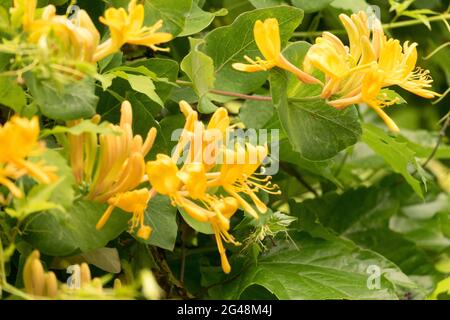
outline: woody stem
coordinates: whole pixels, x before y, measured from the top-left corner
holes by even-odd
[[[216,89],[212,89],[208,91],[211,92],[209,93],[225,96],[235,97],[241,99],[246,100],[267,101],[272,101],[272,97],[270,96],[253,95],[249,95],[221,90]],[[182,85],[189,86],[193,86],[192,82],[181,80],[177,80],[176,83]]]

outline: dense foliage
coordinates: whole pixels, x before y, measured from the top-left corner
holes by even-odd
[[[450,8],[445,0],[103,0],[0,0],[0,298],[5,299],[346,299],[449,299],[450,293],[450,151],[445,131],[450,123],[447,94],[450,80]]]

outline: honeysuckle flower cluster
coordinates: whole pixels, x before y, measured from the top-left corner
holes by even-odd
[[[45,150],[45,144],[38,139],[40,131],[38,116],[30,119],[25,118],[15,115],[8,121],[4,125],[0,125],[0,144],[1,148],[0,157],[0,184],[6,187],[15,198],[23,198],[23,191],[14,182],[24,176],[28,176],[40,183],[48,184],[57,180],[57,170],[55,167],[48,165],[40,158]],[[0,202],[4,202],[3,195]]]
[[[150,227],[144,224],[144,212],[150,194],[147,189],[134,190],[144,181],[145,169],[145,158],[153,146],[156,135],[156,128],[150,129],[145,140],[139,135],[133,135],[132,128],[133,113],[131,104],[127,101],[123,101],[121,108],[120,125],[109,124],[109,129],[117,134],[107,134],[85,133],[77,135],[68,133],[70,153],[70,162],[75,179],[79,185],[87,185],[89,189],[85,199],[108,204],[108,208],[103,216],[97,224],[97,229],[101,229],[108,219],[116,206],[133,215],[130,224],[130,232],[138,227],[137,235],[144,239],[148,239],[151,231]],[[91,121],[99,124],[100,118],[97,114]],[[80,121],[70,121],[69,126],[75,126]]]
[[[372,22],[372,28],[369,28],[369,20],[365,12],[360,12],[349,16],[342,13],[339,17],[348,35],[349,41],[349,46],[344,45],[338,37],[329,32],[324,32],[322,36],[317,38],[315,42],[308,51],[303,62],[305,72],[288,62],[281,54],[279,29],[277,19],[258,20],[254,26],[254,38],[259,49],[267,60],[258,59],[254,61],[245,57],[251,64],[247,65],[239,63],[232,64],[234,68],[241,71],[252,72],[267,70],[276,66],[295,74],[299,80],[305,83],[321,83],[311,76],[315,68],[326,74],[321,96],[330,106],[340,109],[356,104],[364,103],[371,107],[382,119],[391,131],[398,132],[399,128],[395,123],[385,112],[383,108],[397,103],[399,99],[390,97],[381,89],[392,86],[399,86],[412,93],[428,99],[440,96],[439,94],[431,90],[432,79],[428,71],[416,66],[417,58],[417,43],[411,43],[407,41],[402,45],[399,40],[390,38],[385,35],[380,21],[374,18]]]
[[[39,49],[40,57],[44,56],[50,60],[50,66],[57,71],[78,76],[84,75],[78,64],[83,63],[92,64],[106,57],[119,51],[124,44],[130,44],[146,46],[154,50],[169,50],[156,46],[169,41],[174,37],[170,33],[157,31],[163,27],[163,21],[159,20],[152,26],[144,26],[144,6],[135,0],[129,1],[128,12],[123,8],[110,8],[105,11],[104,16],[100,17],[100,22],[108,27],[110,37],[102,42],[99,32],[86,10],[77,10],[73,16],[56,14],[56,9],[53,4],[37,10],[37,0],[14,0],[14,5],[11,9],[11,19],[13,27],[20,29],[24,32],[27,45],[33,44]],[[38,59],[32,55],[31,59]]]
[[[231,129],[229,116],[225,108],[220,108],[215,111],[206,127],[198,119],[198,115],[186,101],[180,101],[180,109],[186,118],[186,122],[178,143],[172,156],[158,154],[156,160],[147,162],[147,171],[148,179],[156,192],[169,196],[173,204],[178,206],[197,221],[209,223],[213,229],[219,252],[223,271],[227,274],[232,270],[227,258],[223,242],[240,245],[230,233],[230,218],[241,208],[257,219],[258,213],[265,213],[268,209],[255,192],[259,190],[271,193],[278,193],[276,185],[271,185],[270,176],[261,177],[256,171],[261,165],[268,153],[267,146],[255,146],[248,143],[244,146],[237,144],[228,149],[223,143]],[[180,169],[177,165],[177,161],[187,146],[185,162]],[[244,195],[251,200],[246,200]]]
[[[118,131],[119,135],[104,134],[99,137],[99,152],[97,155],[97,134],[68,135],[70,145],[72,169],[78,183],[90,185],[86,199],[109,203],[108,207],[96,225],[99,230],[105,225],[116,207],[133,214],[130,223],[130,232],[137,228],[137,236],[145,240],[149,238],[152,230],[150,226],[145,225],[144,214],[147,207],[151,205],[151,198],[158,193],[170,197],[173,205],[183,209],[187,214],[198,221],[210,224],[214,232],[224,272],[229,273],[231,268],[226,255],[223,241],[236,245],[240,245],[230,233],[230,219],[240,207],[256,219],[259,213],[267,212],[266,204],[257,197],[258,189],[270,193],[278,193],[277,186],[270,183],[270,176],[260,177],[256,170],[260,167],[268,152],[267,146],[255,146],[248,143],[244,146],[237,144],[230,149],[223,145],[232,128],[227,110],[221,107],[214,113],[206,127],[198,118],[198,113],[185,101],[180,101],[180,109],[187,119],[175,150],[172,155],[158,154],[155,160],[144,163],[144,158],[151,148],[156,135],[156,129],[151,128],[144,143],[139,135],[133,137],[131,129],[132,113],[130,102],[126,101],[122,103],[120,126],[109,125],[111,129]],[[137,188],[146,181],[150,182],[151,188]],[[184,153],[185,163],[179,168],[178,163]],[[98,122],[99,118],[95,116],[92,121]]]

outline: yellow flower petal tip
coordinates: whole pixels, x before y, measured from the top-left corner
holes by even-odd
[[[225,253],[221,255],[221,266],[224,273],[229,274],[231,271],[231,265],[230,265],[227,257]]]
[[[15,185],[14,181],[24,176],[28,176],[41,183],[48,184],[57,180],[58,178],[56,174],[57,168],[51,166],[47,166],[43,160],[30,160],[31,157],[36,158],[40,157],[46,149],[45,146],[39,139],[40,130],[38,117],[34,117],[30,119],[24,118],[15,115],[3,125],[0,125],[0,185],[5,186],[15,198],[23,198],[23,192]]]
[[[159,20],[151,27],[144,26],[144,5],[136,3],[136,0],[131,0],[128,7],[128,12],[121,8],[110,8],[106,10],[104,16],[100,17],[100,21],[104,24],[109,27],[111,38],[100,45],[97,49],[93,60],[98,61],[111,54],[119,50],[125,43],[146,46],[155,51],[169,51],[169,49],[155,46],[173,40],[173,36],[169,33],[157,31],[163,27],[163,21]]]
[[[399,40],[387,38],[383,31],[381,21],[374,19],[370,30],[368,16],[363,11],[349,16],[342,13],[339,17],[347,33],[349,40],[349,47],[345,46],[339,38],[328,32],[324,32],[309,49],[304,60],[304,65],[307,70],[311,71],[315,68],[323,72],[327,77],[321,95],[332,106],[339,109],[356,104],[365,103],[375,110],[391,131],[398,133],[399,129],[392,119],[388,117],[382,108],[396,104],[398,99],[389,97],[381,93],[381,89],[392,86],[399,86],[412,93],[425,98],[432,98],[440,95],[430,90],[433,81],[428,70],[424,70],[416,66],[417,58],[417,43],[406,42],[402,45]]]
[[[247,56],[244,56],[245,60],[250,64],[238,63],[233,63],[232,67],[236,70],[244,72],[249,72],[268,71],[274,67],[278,67],[294,74],[302,82],[310,84],[321,84],[321,81],[290,63],[281,53],[281,40],[278,20],[274,18],[270,18],[263,21],[259,20],[255,22],[253,31],[256,44],[265,59],[257,58],[254,60]]]
[[[148,240],[149,239],[152,232],[152,228],[148,226],[142,226],[138,229],[137,236],[140,238],[144,240]]]

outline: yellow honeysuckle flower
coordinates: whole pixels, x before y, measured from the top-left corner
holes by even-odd
[[[34,20],[35,12],[36,12],[37,0],[14,0],[13,6],[10,10],[11,15],[11,19],[13,23],[18,22],[19,19],[25,31],[29,31]]]
[[[174,160],[166,155],[158,154],[157,160],[148,162],[147,167],[148,178],[155,190],[159,193],[167,195],[172,199],[173,203],[181,207],[193,218],[201,222],[209,222],[213,228],[224,272],[229,273],[231,268],[228,262],[222,240],[239,245],[229,233],[229,220],[239,207],[239,203],[235,198],[230,197],[219,199],[214,196],[207,194],[207,178],[205,168],[202,163],[191,163],[185,164],[181,170],[178,169]],[[203,206],[201,206],[190,199],[196,200],[200,200]]]
[[[256,195],[256,190],[263,190],[270,193],[276,193],[276,185],[271,185],[269,181],[271,177],[258,178],[255,172],[267,155],[267,147],[247,145],[245,149],[236,145],[235,150],[230,150],[221,145],[217,146],[218,142],[226,141],[231,126],[227,110],[223,108],[217,109],[206,126],[198,119],[198,115],[186,101],[180,101],[180,109],[186,118],[186,122],[172,157],[162,154],[158,154],[155,160],[147,162],[147,177],[155,192],[169,196],[173,205],[182,208],[186,213],[197,221],[209,223],[214,231],[224,273],[230,273],[231,267],[226,256],[223,241],[234,244],[239,245],[229,233],[230,225],[230,219],[240,206],[258,219],[258,214],[248,202],[240,194],[247,194],[261,213],[267,211],[267,207]],[[178,168],[177,163],[184,148],[188,146],[186,162]],[[214,147],[206,159],[201,156],[212,143]],[[221,187],[226,195],[217,196],[216,193]]]
[[[165,49],[155,46],[169,41],[174,38],[170,33],[162,32],[156,32],[164,25],[162,20],[157,21],[153,26],[149,27],[143,26],[144,20],[144,6],[141,4],[136,4],[136,0],[131,0],[128,6],[128,13],[122,8],[110,8],[105,11],[104,17],[100,17],[100,21],[104,24],[108,26],[112,37],[99,46],[93,60],[98,61],[111,54],[117,51],[126,43],[147,46],[154,50],[166,51],[169,49]]]
[[[153,161],[149,161],[147,164],[147,176],[153,187],[158,193],[165,195],[171,195],[177,192],[181,185],[181,181],[178,176],[178,168],[176,164],[171,157],[164,154],[158,154],[157,159]]]
[[[41,16],[36,19],[31,19],[27,18],[27,22],[23,21],[23,28],[28,34],[28,41],[37,44],[41,46],[45,45],[55,51],[56,46],[56,53],[69,59],[89,62],[93,62],[93,57],[100,40],[100,35],[94,24],[85,10],[79,10],[75,18],[70,20],[66,15],[57,15],[55,6],[49,5],[43,8]],[[34,6],[34,10],[27,9],[34,14],[36,7],[36,2],[31,1],[27,6]]]
[[[270,18],[263,21],[259,20],[256,21],[253,29],[255,41],[260,51],[266,60],[258,58],[255,61],[247,56],[243,57],[251,64],[235,63],[231,66],[235,69],[240,71],[249,72],[266,71],[274,67],[278,67],[288,71],[296,75],[298,79],[306,83],[321,83],[319,80],[301,70],[288,61],[281,53],[281,44],[278,20],[274,18]]]
[[[104,16],[99,20],[110,28],[111,37],[100,44],[100,34],[89,16],[85,10],[78,10],[72,19],[65,15],[57,15],[55,6],[49,5],[40,10],[40,15],[36,16],[37,0],[14,0],[14,6],[11,10],[11,20],[16,24],[21,24],[23,29],[28,35],[28,41],[52,51],[52,54],[65,59],[70,63],[77,61],[96,62],[118,51],[126,43],[147,46],[155,50],[168,51],[155,45],[169,41],[174,37],[170,34],[165,32],[157,32],[163,25],[162,20],[158,21],[152,26],[148,27],[144,26],[144,6],[133,0],[128,4],[128,13],[122,8],[110,8],[106,10]],[[64,68],[59,68],[64,71],[75,73],[75,71]]]
[[[151,149],[155,140],[157,131],[155,127],[150,129],[145,140],[139,135],[133,135],[132,128],[133,113],[131,104],[125,100],[121,106],[121,116],[119,125],[110,124],[109,128],[118,134],[106,134],[86,133],[78,135],[68,134],[71,167],[77,183],[81,185],[87,185],[89,189],[86,199],[98,202],[111,204],[97,225],[99,229],[106,223],[114,207],[118,207],[133,214],[130,230],[140,225],[137,235],[142,238],[149,238],[151,229],[143,225],[143,217],[141,213],[141,207],[130,207],[130,202],[140,200],[139,204],[147,203],[144,189],[132,191],[145,181],[145,157]],[[95,123],[100,122],[100,117],[96,116],[91,120]],[[75,126],[80,121],[71,121],[68,126]]]
[[[384,79],[383,74],[376,70],[372,70],[366,74],[363,80],[362,87],[362,98],[361,100],[368,104],[372,109],[374,109],[387,126],[392,132],[399,132],[400,130],[393,120],[381,109],[385,107],[397,103],[396,99],[392,100],[384,99],[380,92]]]
[[[206,175],[204,168],[201,168],[202,164],[193,165],[193,164],[183,166],[182,171],[179,170],[174,159],[164,154],[158,154],[156,160],[147,162],[147,173],[148,179],[155,191],[161,194],[169,196],[171,198],[173,205],[177,205],[183,208],[191,216],[195,219],[202,222],[207,222],[215,214],[189,199],[201,200],[205,203],[210,202],[210,198],[206,192],[206,177],[199,177],[203,174]],[[199,179],[199,185],[195,186],[195,179]],[[186,186],[183,182],[187,183]]]
[[[250,144],[246,144],[245,148],[239,145],[235,146],[235,150],[225,149],[224,151],[225,157],[224,162],[221,166],[219,175],[209,180],[208,187],[218,186],[222,186],[229,195],[235,198],[244,209],[247,212],[257,219],[259,215],[248,202],[240,196],[240,192],[246,194],[253,201],[259,212],[264,213],[267,211],[267,207],[256,195],[255,191],[260,190],[270,193],[279,194],[279,191],[274,191],[279,187],[276,185],[271,185],[270,176],[263,178],[256,177],[255,171],[261,166],[262,162],[266,157],[268,152],[267,147],[259,146],[254,146]]]
[[[134,215],[130,221],[130,232],[132,232],[135,228],[139,226],[137,233],[137,236],[145,240],[149,238],[152,230],[151,227],[145,225],[144,219],[145,215],[145,210],[151,194],[149,190],[145,188],[141,189],[119,193],[107,200],[109,206],[98,222],[96,226],[98,230],[102,228],[110,217],[115,207],[117,207]]]
[[[334,96],[338,96],[343,99],[351,97],[360,92],[361,85],[366,71],[371,68],[376,61],[376,55],[369,39],[369,31],[367,25],[367,17],[363,11],[350,17],[341,14],[340,18],[346,29],[349,34],[350,44],[350,49],[342,43],[342,41],[334,35],[328,32],[324,32],[322,37],[318,37],[315,42],[308,51],[304,61],[305,70],[311,72],[314,67],[325,73],[326,77],[326,81],[321,94],[321,98],[328,99]],[[340,102],[329,101],[331,105],[338,107]]]
[[[421,69],[420,67],[416,67],[417,57],[417,43],[409,43],[407,40],[402,46],[398,40],[390,39],[383,42],[381,46],[378,66],[385,76],[384,82],[384,86],[397,85],[414,94],[428,99],[440,96],[441,95],[428,89],[433,81],[428,70]]]
[[[194,162],[202,162],[205,166],[207,171],[213,167],[219,151],[220,145],[226,137],[227,130],[230,130],[230,121],[227,110],[222,107],[218,108],[213,114],[206,128],[202,121],[198,121],[198,115],[186,101],[179,101],[180,109],[186,118],[186,122],[177,145],[173,154],[173,158],[177,161],[184,149],[189,143],[195,147],[190,147],[185,161]]]
[[[107,134],[101,134],[98,139],[99,141],[99,147],[98,162],[92,180],[87,198],[94,201],[103,202],[116,194],[125,192],[133,189],[143,182],[145,173],[145,163],[144,158],[152,148],[156,135],[156,128],[151,128],[148,133],[145,142],[140,135],[133,136],[132,127],[132,109],[131,104],[127,101],[123,101],[121,108],[121,117],[120,126],[110,125],[110,128],[120,133],[119,135]],[[77,168],[76,177],[82,175],[79,168],[90,167],[89,163],[95,162],[95,157],[89,156],[95,152],[96,138],[94,135],[94,146],[93,150],[86,150],[86,155],[83,157],[83,146],[84,142],[89,142],[89,138],[80,138],[71,149],[74,152],[73,159],[80,159],[75,163],[81,163]],[[85,159],[90,159],[85,166],[83,164]]]
[[[326,74],[326,81],[321,94],[322,98],[327,99],[327,103],[336,108],[344,108],[353,104],[366,103],[381,117],[391,131],[398,132],[399,128],[389,116],[381,108],[397,103],[397,99],[390,99],[381,92],[382,88],[397,85],[417,95],[427,98],[432,98],[440,95],[430,90],[432,81],[428,70],[423,70],[415,67],[417,59],[416,43],[410,44],[406,41],[402,48],[400,41],[393,39],[387,39],[383,32],[381,24],[379,20],[374,19],[372,29],[369,31],[367,15],[362,11],[349,17],[343,13],[339,16],[349,37],[350,49],[346,46],[335,36],[325,31],[322,36],[317,38],[314,45],[309,49],[304,61],[305,70],[311,72],[314,67],[320,70]]]
[[[58,179],[55,174],[56,168],[46,165],[42,161],[35,163],[26,158],[39,156],[44,152],[45,146],[38,140],[40,131],[38,117],[33,117],[32,119],[22,118],[15,115],[7,122],[2,127],[0,124],[0,183],[9,189],[14,196],[19,198],[23,196],[22,191],[14,184],[12,180],[16,180],[23,176],[28,175],[41,183],[48,184]]]

